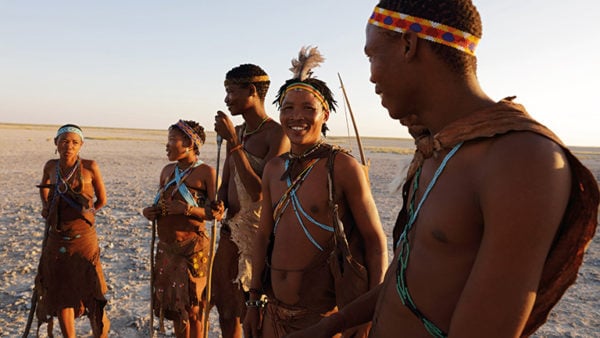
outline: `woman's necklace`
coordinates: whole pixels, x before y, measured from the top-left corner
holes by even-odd
[[[69,172],[66,176],[66,177],[62,175],[62,169],[60,169],[60,177],[64,182],[68,182],[71,179],[79,165],[79,161],[76,161],[75,163]]]
[[[247,131],[246,126],[244,128],[242,134],[242,143],[244,143],[247,139],[250,136],[258,132],[266,122],[270,120],[270,116],[266,116],[259,124],[256,128],[250,131]]]

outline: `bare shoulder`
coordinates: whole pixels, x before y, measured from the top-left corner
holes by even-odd
[[[356,174],[356,172],[361,171],[361,164],[351,154],[341,151],[336,154],[334,165],[334,171],[336,175],[344,177],[348,176],[352,176]]]
[[[264,168],[263,173],[263,177],[270,177],[267,175],[271,175],[274,174],[282,169],[284,165],[284,161],[280,156],[276,156],[267,161],[267,162]]]
[[[280,141],[285,135],[281,126],[279,123],[272,119],[266,123],[264,127],[267,135],[267,139],[272,142],[275,142],[280,143]]]
[[[176,164],[177,163],[170,163],[163,167],[163,168],[161,172],[161,177],[165,176],[169,176],[174,172],[174,168]]]
[[[561,146],[541,135],[530,132],[512,132],[505,135],[492,139],[487,147],[483,169],[497,174],[508,170],[507,174],[511,174],[513,170],[523,175],[527,175],[527,172],[540,173],[554,173],[558,175],[562,173],[570,173],[567,160],[566,155]]]
[[[485,222],[491,224],[495,223],[502,228],[509,223],[513,224],[522,230],[526,226],[541,224],[539,228],[553,229],[558,223],[566,206],[571,188],[571,171],[566,155],[561,146],[542,136],[529,132],[513,132],[497,138],[489,142],[478,173],[481,178],[479,189],[479,201],[483,210],[484,219],[497,219],[500,222]]]
[[[87,159],[81,159],[81,163],[83,167],[89,170],[96,170],[100,168],[95,160]]]
[[[44,171],[51,170],[55,169],[57,161],[56,159],[51,159],[46,162],[44,166]]]
[[[216,169],[206,163],[202,163],[198,168],[201,174],[210,176],[215,174],[216,173]]]

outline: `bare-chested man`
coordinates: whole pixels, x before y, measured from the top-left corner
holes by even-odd
[[[391,118],[406,124],[416,140],[417,150],[403,190],[404,205],[398,219],[394,246],[395,257],[386,274],[383,284],[351,304],[339,313],[294,337],[326,337],[347,327],[372,320],[371,337],[517,337],[530,335],[544,322],[549,311],[576,277],[585,246],[594,234],[598,204],[598,187],[594,178],[548,129],[531,119],[522,106],[512,102],[512,98],[495,102],[484,93],[477,80],[474,50],[482,32],[480,17],[470,0],[383,0],[376,7],[367,24],[365,51],[371,65],[371,80]]]
[[[241,116],[245,119],[242,125],[235,127],[230,119],[220,110],[215,118],[215,130],[227,143],[227,153],[223,171],[223,181],[219,191],[219,200],[224,201],[228,213],[222,224],[219,243],[214,263],[213,282],[213,303],[217,306],[223,338],[241,337],[242,333],[240,320],[245,314],[245,302],[250,285],[251,275],[251,250],[259,222],[261,201],[261,178],[264,166],[267,161],[289,150],[289,142],[278,123],[271,119],[265,111],[264,102],[270,83],[268,75],[260,67],[250,64],[244,64],[230,70],[226,75],[225,86],[226,92],[225,103],[233,116]]]
[[[369,288],[373,288],[381,282],[387,262],[386,241],[367,179],[362,167],[352,156],[324,142],[321,134],[335,104],[331,91],[323,81],[310,76],[312,68],[323,59],[316,48],[301,49],[299,58],[291,63],[295,66],[294,77],[286,82],[280,89],[277,99],[280,109],[280,122],[291,143],[291,151],[268,162],[263,177],[263,199],[260,225],[254,248],[252,290],[244,325],[245,337],[281,337],[289,333],[312,325],[337,310],[335,291],[328,261],[333,246],[334,226],[329,200],[328,175],[331,169],[333,174],[333,202],[339,206],[339,213],[347,234],[359,239],[360,249],[364,254],[364,264],[368,273]],[[259,297],[261,292],[265,293],[268,299],[263,321],[261,325],[261,310],[264,304]],[[264,272],[270,277],[270,283],[265,284],[262,278]],[[270,241],[272,246],[271,253],[267,249]]]

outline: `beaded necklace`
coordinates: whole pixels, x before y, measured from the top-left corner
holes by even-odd
[[[272,119],[268,116],[262,119],[262,120],[256,128],[250,131],[247,131],[247,126],[245,123],[242,133],[242,143],[244,143],[247,139],[250,136],[258,132],[267,121],[271,120]]]
[[[60,168],[60,163],[61,162],[57,161],[56,169],[57,183],[57,188],[60,193],[65,193],[70,187],[69,182],[79,167],[80,165],[80,159],[78,158],[75,164],[66,176],[66,177],[62,174],[62,170]],[[64,188],[65,189],[61,190],[61,184],[57,181],[61,181],[60,182]]]
[[[422,323],[431,336],[438,338],[443,338],[448,337],[446,333],[440,329],[431,321],[418,309],[411,296],[408,288],[406,276],[406,271],[408,267],[410,252],[410,244],[408,240],[408,235],[414,224],[421,208],[448,162],[460,148],[463,143],[461,142],[454,147],[444,158],[442,162],[435,172],[433,177],[426,188],[415,210],[415,202],[422,167],[418,168],[413,181],[413,190],[408,212],[409,219],[396,245],[399,249],[398,255],[396,277],[396,286],[397,292],[402,302]]]

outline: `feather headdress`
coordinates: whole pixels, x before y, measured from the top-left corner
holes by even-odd
[[[309,46],[303,46],[300,51],[297,59],[292,59],[292,66],[290,69],[294,75],[293,78],[303,81],[312,76],[312,69],[318,67],[325,59],[318,50],[318,48]]]

